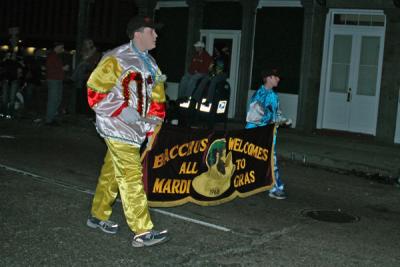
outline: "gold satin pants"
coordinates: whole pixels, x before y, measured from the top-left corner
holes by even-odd
[[[119,191],[124,212],[127,223],[130,228],[136,235],[147,231],[153,228],[153,224],[150,217],[148,206],[147,197],[144,191],[142,176],[142,169],[139,148],[132,145],[108,139],[104,139],[108,148],[101,171],[92,204],[91,215],[101,220],[108,220],[112,212],[112,206],[115,201]]]

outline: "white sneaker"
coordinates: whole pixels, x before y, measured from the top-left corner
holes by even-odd
[[[110,234],[116,234],[119,228],[118,224],[114,222],[110,221],[102,221],[92,216],[88,218],[87,222],[87,226],[94,229],[98,228],[104,232]]]
[[[135,247],[144,247],[151,246],[163,243],[169,240],[168,232],[167,230],[159,231],[151,230],[142,234],[134,235],[132,242],[132,246]]]
[[[286,199],[287,197],[286,193],[284,191],[280,190],[276,190],[274,191],[270,191],[268,195],[270,196],[268,197],[274,198],[280,200]]]

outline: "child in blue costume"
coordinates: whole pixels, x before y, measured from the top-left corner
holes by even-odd
[[[278,86],[280,79],[276,69],[262,71],[262,77],[263,85],[255,92],[250,101],[246,119],[247,124],[245,128],[248,129],[273,124],[281,124],[282,120],[279,108],[279,98],[276,92],[273,91],[273,88]],[[274,167],[275,183],[273,187],[269,192],[269,197],[277,199],[285,199],[287,196],[284,190],[284,186],[280,178],[277,162],[276,151],[276,138],[277,132],[276,130],[273,139],[274,149],[273,153]]]

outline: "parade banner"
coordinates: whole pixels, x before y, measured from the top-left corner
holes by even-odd
[[[143,178],[145,190],[148,197],[149,205],[153,207],[168,207],[180,205],[190,202],[205,206],[222,204],[237,197],[246,197],[270,189],[274,183],[273,138],[275,126],[268,126],[251,129],[224,131],[184,128],[164,124],[155,134],[154,138],[142,157],[144,177]]]

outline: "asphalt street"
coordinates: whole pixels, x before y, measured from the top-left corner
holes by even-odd
[[[168,243],[150,248],[134,248],[130,246],[130,233],[124,219],[120,203],[115,204],[112,219],[120,223],[121,229],[117,235],[107,235],[99,231],[88,228],[85,224],[105,150],[104,142],[97,135],[89,120],[65,124],[61,127],[45,127],[26,121],[10,121],[0,120],[0,208],[1,235],[0,266],[400,266],[400,227],[399,188],[360,177],[307,166],[289,161],[280,161],[281,174],[286,185],[289,198],[285,200],[270,199],[263,193],[217,206],[205,207],[189,204],[172,208],[151,208],[151,214],[157,229],[169,229],[172,238]],[[339,223],[316,220],[304,215],[309,211],[331,211],[354,216],[359,220],[347,223]]]

